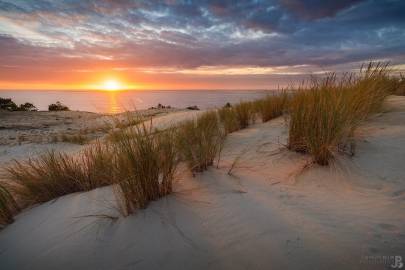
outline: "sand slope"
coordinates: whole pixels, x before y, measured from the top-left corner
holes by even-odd
[[[388,265],[366,263],[363,256],[400,255],[405,258],[405,98],[393,97],[388,100],[387,112],[373,117],[357,133],[357,154],[353,158],[341,156],[329,167],[311,166],[307,169],[308,157],[287,151],[282,145],[286,143],[287,133],[283,117],[264,124],[257,124],[248,129],[231,134],[227,140],[218,169],[214,167],[194,178],[186,172],[180,171],[181,178],[176,185],[176,193],[150,204],[148,208],[126,218],[119,217],[111,187],[103,188],[84,193],[69,195],[25,211],[18,216],[15,222],[0,232],[0,269],[386,269]],[[237,157],[236,163],[230,175],[226,174]],[[100,215],[107,215],[120,218],[114,220]]]
[[[43,112],[12,112],[2,111],[0,114],[0,168],[8,165],[14,159],[21,160],[40,155],[50,150],[61,151],[68,153],[75,153],[82,149],[86,146],[75,143],[60,141],[60,136],[74,136],[79,134],[87,139],[86,145],[97,139],[105,137],[111,130],[111,125],[115,125],[117,120],[123,123],[129,122],[127,113],[112,115],[75,111]],[[172,108],[170,109],[154,109],[131,112],[130,114],[137,116],[141,115],[147,119],[149,118],[153,119],[153,126],[162,129],[174,124],[194,117],[202,111],[183,110]],[[54,140],[58,135],[59,141]]]

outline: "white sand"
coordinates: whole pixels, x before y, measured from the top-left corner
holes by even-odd
[[[366,263],[364,256],[400,255],[405,259],[405,97],[391,97],[388,103],[387,112],[372,118],[358,131],[357,154],[352,158],[339,156],[330,167],[313,166],[304,170],[308,160],[306,156],[290,152],[283,148],[287,135],[284,119],[280,118],[264,124],[257,124],[245,130],[231,134],[226,142],[219,168],[213,168],[193,178],[186,172],[181,173],[181,178],[175,186],[176,192],[172,195],[150,204],[148,208],[126,218],[121,217],[116,221],[107,218],[85,215],[103,215],[120,216],[114,208],[114,197],[109,187],[82,193],[68,195],[25,211],[16,217],[16,221],[0,232],[0,269],[387,269],[389,265]],[[230,176],[226,173],[237,156],[241,156]]]

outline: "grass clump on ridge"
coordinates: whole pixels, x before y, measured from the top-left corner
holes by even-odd
[[[240,102],[232,107],[232,109],[236,116],[237,121],[238,119],[240,129],[244,129],[248,127],[249,125],[255,121],[256,114],[254,109],[253,102]]]
[[[341,150],[351,138],[356,127],[371,114],[379,110],[385,98],[389,93],[389,85],[385,84],[389,72],[386,64],[378,63],[370,63],[366,68],[362,68],[359,75],[347,74],[339,79],[336,74],[332,73],[322,79],[313,79],[309,85],[301,87],[294,95],[290,101],[289,112],[289,136],[288,147],[295,151],[309,153],[315,162],[321,165],[327,165],[335,152]]]
[[[8,224],[13,222],[13,214],[19,210],[19,208],[13,197],[5,185],[0,183],[0,228]]]
[[[215,111],[210,111],[198,116],[196,119],[187,121],[178,127],[177,138],[177,144],[183,160],[186,161],[190,169],[194,172],[202,172],[212,165],[215,158],[222,148],[224,141],[225,132],[221,127],[219,122],[218,115]]]
[[[113,177],[111,167],[111,156],[110,152],[105,145],[98,143],[86,149],[77,156],[73,156],[62,153],[58,153],[54,151],[50,151],[37,158],[22,162],[18,161],[6,169],[6,179],[16,183],[15,191],[18,197],[22,200],[24,204],[31,204],[43,202],[71,193],[82,191],[87,191],[111,183]]]
[[[230,106],[226,106],[218,110],[219,119],[223,126],[225,133],[227,134],[240,130],[240,124],[234,109]]]
[[[155,200],[172,192],[172,184],[177,166],[178,160],[174,142],[175,139],[174,130],[169,130],[158,132],[154,132],[151,124],[148,128],[144,123],[139,125],[131,127],[127,130],[119,133],[115,133],[112,141],[112,147],[116,157],[116,183],[118,187],[118,197],[125,215],[131,214],[138,208],[145,208],[149,201]]]
[[[262,122],[266,122],[277,117],[282,116],[288,104],[288,99],[289,97],[287,92],[283,91],[282,92],[267,96],[254,102],[254,110],[257,111],[262,121]]]

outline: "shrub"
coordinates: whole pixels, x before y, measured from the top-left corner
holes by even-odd
[[[61,103],[62,102],[57,101],[55,104],[51,104],[48,106],[48,110],[51,111],[69,111],[69,108]]]
[[[25,102],[27,103],[21,104],[20,105],[17,109],[19,111],[38,111],[38,109],[31,103]]]
[[[9,191],[6,187],[5,185],[0,183],[0,227],[5,226],[5,225],[13,222],[13,217],[14,213],[18,211],[19,208],[17,204]]]
[[[37,111],[37,108],[31,103],[29,103],[27,102],[18,106],[13,102],[11,98],[1,98],[0,96],[0,108],[1,110],[16,111]]]
[[[194,172],[200,172],[206,170],[213,162],[216,156],[222,148],[224,133],[220,126],[218,116],[216,112],[212,111],[203,114],[193,120],[188,121],[184,123],[178,128],[177,139],[178,148],[182,156],[182,159],[186,161],[190,169]]]
[[[0,109],[4,110],[13,111],[17,110],[18,108],[18,106],[13,102],[11,98],[1,98],[0,96]]]
[[[380,109],[384,99],[389,94],[389,87],[385,82],[388,75],[387,65],[379,63],[370,63],[366,68],[362,68],[359,75],[347,74],[338,80],[336,73],[332,73],[323,79],[313,79],[308,86],[303,87],[296,92],[290,102],[289,111],[290,120],[289,125],[289,136],[288,147],[293,150],[300,152],[306,152],[312,155],[315,162],[321,165],[327,165],[333,154],[348,142],[355,129],[366,117]]]

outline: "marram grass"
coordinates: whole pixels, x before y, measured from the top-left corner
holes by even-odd
[[[385,98],[390,93],[390,86],[385,82],[388,75],[387,65],[379,63],[372,63],[362,69],[359,75],[347,74],[339,79],[335,73],[328,74],[324,79],[313,79],[311,82],[295,92],[289,103],[289,132],[288,147],[293,150],[300,152],[305,152],[310,154],[315,162],[321,165],[327,165],[333,157],[335,153],[342,149],[350,139],[358,125],[370,115],[380,109]]]
[[[214,110],[203,114],[192,120],[187,121],[178,127],[177,136],[177,146],[182,158],[193,172],[201,172],[205,170],[213,164],[215,158],[222,148],[223,140],[225,133],[220,124],[218,114]]]
[[[0,183],[0,228],[8,224],[13,222],[13,216],[19,209],[18,205],[17,204],[12,195],[8,189],[4,184]]]
[[[125,131],[115,134],[111,146],[116,157],[116,163],[115,165],[117,193],[124,215],[132,214],[137,208],[145,208],[149,202],[155,200],[172,192],[172,184],[177,166],[178,160],[174,142],[175,138],[174,131],[170,129],[163,131],[154,131],[152,125],[147,126],[143,123],[132,127]]]

